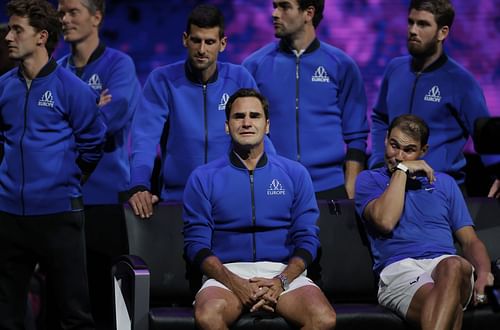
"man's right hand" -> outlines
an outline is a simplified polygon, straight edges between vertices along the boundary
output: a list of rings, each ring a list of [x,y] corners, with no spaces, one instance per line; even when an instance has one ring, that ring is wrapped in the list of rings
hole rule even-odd
[[[431,168],[425,160],[416,160],[412,161],[406,161],[402,162],[409,170],[409,177],[413,178],[420,174],[420,173],[425,174],[425,175],[428,179],[430,183],[434,183],[435,179],[434,171],[432,167]]]
[[[129,199],[129,203],[133,210],[136,216],[139,216],[144,219],[153,216],[153,204],[156,204],[159,200],[158,196],[152,194],[148,191],[140,191],[133,194]]]

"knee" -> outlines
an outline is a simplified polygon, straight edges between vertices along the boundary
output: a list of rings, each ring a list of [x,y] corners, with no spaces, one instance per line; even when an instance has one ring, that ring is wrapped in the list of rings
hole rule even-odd
[[[215,299],[203,304],[199,305],[195,305],[195,320],[197,324],[200,329],[218,329],[223,328],[224,323],[223,314],[224,316],[224,311],[228,306],[227,300],[219,299]]]
[[[333,309],[329,309],[317,314],[314,323],[314,329],[322,329],[326,330],[333,329],[336,327],[336,314],[334,310]]]
[[[471,277],[472,273],[472,267],[468,261],[462,258],[457,256],[458,257],[450,257],[442,260],[438,265],[438,272],[443,275],[446,279],[448,281],[452,279],[457,279],[458,281],[467,280]]]

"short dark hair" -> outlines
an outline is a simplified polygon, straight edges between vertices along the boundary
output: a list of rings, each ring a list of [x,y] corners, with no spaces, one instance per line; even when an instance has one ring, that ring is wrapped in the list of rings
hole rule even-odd
[[[450,28],[452,26],[455,14],[454,8],[452,4],[449,0],[412,0],[409,7],[409,12],[413,9],[420,11],[425,11],[429,12],[434,15],[437,24],[439,28],[446,26]]]
[[[100,23],[100,27],[101,26],[104,19],[105,11],[105,0],[80,0],[83,6],[87,8],[92,15],[93,15],[98,11],[101,13],[102,19]]]
[[[189,35],[191,31],[191,24],[201,28],[210,28],[219,27],[219,37],[222,38],[224,37],[224,18],[222,12],[215,6],[208,4],[200,4],[193,9],[190,14],[188,18],[186,29],[186,33]]]
[[[419,117],[414,115],[406,114],[397,117],[392,121],[388,129],[388,137],[394,128],[398,128],[404,133],[416,140],[420,141],[421,147],[425,146],[428,142],[429,134],[429,128],[425,121]]]
[[[256,90],[249,88],[242,88],[232,94],[226,104],[225,111],[226,116],[226,120],[229,120],[232,107],[236,99],[246,97],[253,97],[257,98],[260,102],[262,106],[265,116],[266,120],[269,119],[269,104],[266,98]]]
[[[7,12],[9,17],[15,15],[21,17],[27,17],[30,25],[38,32],[45,30],[48,32],[48,39],[45,46],[50,57],[58,42],[62,29],[56,9],[46,0],[11,0],[7,5]]]
[[[302,11],[306,10],[309,6],[313,6],[315,9],[315,14],[313,18],[313,25],[315,29],[318,26],[321,21],[323,17],[324,5],[324,0],[298,0],[299,7]]]

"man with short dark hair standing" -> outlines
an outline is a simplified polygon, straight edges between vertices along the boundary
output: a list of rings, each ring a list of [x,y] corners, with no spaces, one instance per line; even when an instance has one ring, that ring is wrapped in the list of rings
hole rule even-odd
[[[255,78],[259,89],[270,101],[270,118],[273,123],[270,138],[278,154],[300,162],[309,170],[318,199],[353,198],[355,177],[364,168],[366,144],[369,129],[366,117],[366,97],[362,78],[356,63],[341,50],[318,40],[315,31],[323,16],[324,0],[273,0],[274,10],[272,14],[275,35],[281,41],[268,44],[248,57],[243,64]]]
[[[149,76],[143,90],[143,97],[133,124],[132,135],[131,185],[129,202],[136,214],[144,218],[149,217],[153,211],[152,205],[158,200],[158,196],[151,194],[150,181],[158,144],[160,144],[162,163],[160,189],[161,199],[171,201],[180,201],[187,179],[194,168],[217,158],[226,153],[229,148],[230,139],[224,132],[224,110],[228,97],[240,88],[256,88],[255,82],[246,69],[241,66],[218,61],[218,54],[226,49],[227,39],[224,33],[224,18],[219,9],[211,5],[199,5],[190,13],[183,37],[183,43],[187,50],[187,59],[154,70]]]
[[[61,329],[95,329],[90,310],[86,272],[83,205],[81,185],[93,171],[102,155],[106,127],[102,121],[97,107],[95,94],[79,79],[61,67],[50,57],[57,43],[61,28],[56,11],[46,0],[12,0],[7,4],[9,32],[6,37],[10,58],[20,62],[18,69],[13,69],[0,78],[0,97],[1,141],[5,152],[0,168],[0,329],[24,329],[23,324],[30,278],[37,262],[42,263],[52,283],[56,311]]]

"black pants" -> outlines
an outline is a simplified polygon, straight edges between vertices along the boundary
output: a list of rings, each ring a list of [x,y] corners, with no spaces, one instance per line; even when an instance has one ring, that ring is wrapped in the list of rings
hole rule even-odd
[[[346,190],[344,185],[343,185],[327,190],[314,193],[316,194],[316,199],[319,200],[335,200],[346,199],[348,198]]]
[[[39,262],[43,264],[49,280],[53,284],[51,288],[55,306],[53,308],[59,320],[58,327],[62,329],[95,329],[91,313],[88,292],[84,232],[84,214],[80,211],[38,216],[18,216],[0,212],[0,329],[24,329],[24,318],[30,279],[33,273],[35,265]]]
[[[97,330],[106,330],[114,328],[113,287],[113,281],[111,273],[111,269],[113,260],[120,255],[128,253],[128,248],[126,230],[124,220],[123,206],[120,204],[115,205],[89,205],[85,206],[85,228],[87,252],[87,265],[90,297],[92,306],[92,311],[95,321]]]

